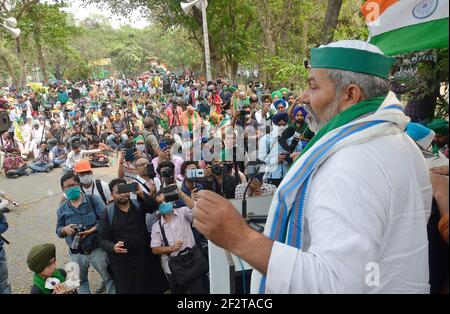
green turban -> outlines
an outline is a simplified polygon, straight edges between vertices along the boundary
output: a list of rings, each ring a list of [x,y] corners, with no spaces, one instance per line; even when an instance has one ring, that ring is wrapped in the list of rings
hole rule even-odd
[[[142,140],[145,141],[144,137],[141,135],[138,136],[133,139],[134,144],[135,142],[136,144],[138,140]]]
[[[448,135],[449,129],[449,122],[443,119],[436,119],[427,125],[427,127],[435,132],[436,134],[441,135]]]
[[[282,88],[278,91],[281,93],[285,92],[288,93],[289,93],[289,89],[287,88]]]
[[[33,247],[30,251],[27,258],[27,262],[29,269],[38,274],[42,272],[50,263],[51,259],[56,257],[56,248],[54,244],[44,244],[38,245]]]
[[[274,91],[272,94],[272,99],[274,99],[276,95],[277,97],[278,95],[279,99],[282,99],[283,97],[282,93],[279,91]]]
[[[230,87],[230,91],[234,92],[238,90],[238,87],[234,85]]]

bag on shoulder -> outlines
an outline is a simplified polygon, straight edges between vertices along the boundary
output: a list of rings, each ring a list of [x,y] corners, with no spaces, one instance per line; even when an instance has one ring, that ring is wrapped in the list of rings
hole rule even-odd
[[[177,256],[169,256],[169,260],[168,262],[170,270],[176,282],[180,285],[184,285],[188,284],[194,280],[206,274],[209,270],[209,266],[208,262],[206,258],[203,254],[198,246],[193,246],[195,247],[185,249],[179,252]],[[165,246],[169,246],[168,240],[167,240],[164,229],[161,223],[161,219],[159,219],[159,223]]]

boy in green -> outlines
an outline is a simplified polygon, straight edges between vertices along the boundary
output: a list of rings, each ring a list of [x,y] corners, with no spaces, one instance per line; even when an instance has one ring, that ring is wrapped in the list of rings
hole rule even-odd
[[[33,279],[33,285],[30,291],[30,294],[66,294],[70,293],[66,289],[64,284],[67,274],[63,269],[56,269],[56,248],[54,244],[41,244],[33,247],[28,254],[27,261],[28,267],[34,272]],[[48,289],[48,285],[46,288],[46,282],[48,278],[53,278],[59,282],[59,284],[55,284],[54,289]]]

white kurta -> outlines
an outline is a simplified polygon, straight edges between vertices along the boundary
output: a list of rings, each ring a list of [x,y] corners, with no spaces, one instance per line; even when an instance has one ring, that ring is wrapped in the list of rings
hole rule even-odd
[[[266,284],[266,293],[429,293],[429,284],[427,223],[431,209],[432,193],[427,164],[415,143],[403,133],[397,135],[385,136],[365,143],[340,150],[327,160],[312,179],[305,210],[304,240],[302,250],[276,242],[271,253]],[[379,268],[379,279],[376,275]]]

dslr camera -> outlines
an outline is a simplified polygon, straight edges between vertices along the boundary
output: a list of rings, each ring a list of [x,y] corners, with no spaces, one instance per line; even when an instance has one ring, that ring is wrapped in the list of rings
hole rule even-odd
[[[245,122],[246,120],[246,115],[248,114],[246,110],[241,110],[239,114],[239,115],[238,119],[242,122]]]
[[[81,239],[80,233],[87,230],[87,229],[85,226],[81,225],[77,225],[74,230],[75,230],[75,232],[72,243],[70,249],[73,251],[77,251],[80,249]]]
[[[215,165],[211,165],[211,169],[214,174],[219,176],[220,175],[224,174],[225,172],[225,170],[223,166],[219,164],[213,164]]]

